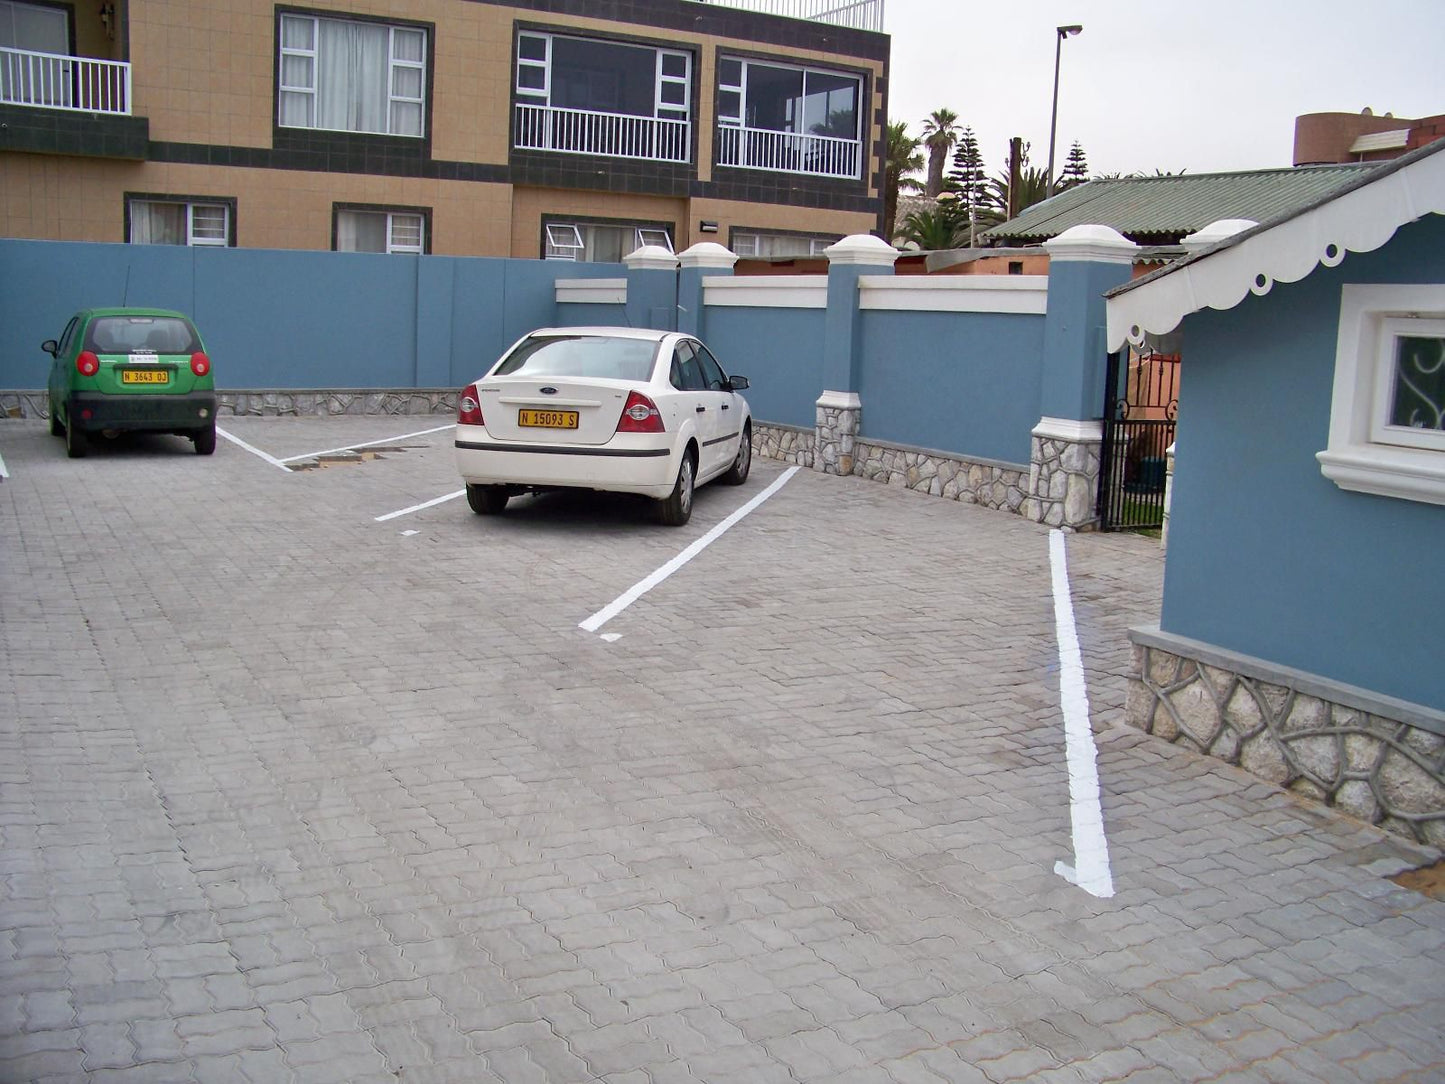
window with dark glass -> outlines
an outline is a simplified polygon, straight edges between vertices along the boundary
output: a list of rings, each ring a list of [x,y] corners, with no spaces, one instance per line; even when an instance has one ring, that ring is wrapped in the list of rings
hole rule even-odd
[[[690,152],[689,117],[691,90],[691,54],[633,44],[523,30],[518,34],[516,87],[517,109],[515,141],[519,148],[610,155],[685,162]]]

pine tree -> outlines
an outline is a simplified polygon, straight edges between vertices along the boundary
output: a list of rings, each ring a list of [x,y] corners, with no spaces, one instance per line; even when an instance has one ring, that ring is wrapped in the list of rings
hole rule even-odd
[[[949,171],[945,188],[955,194],[954,209],[956,216],[966,228],[971,224],[974,228],[969,237],[969,244],[975,243],[977,230],[993,224],[997,217],[988,212],[988,185],[983,158],[972,128],[967,126],[960,136],[953,158],[953,168]]]
[[[1066,162],[1056,186],[1056,191],[1062,191],[1086,182],[1089,178],[1089,171],[1085,153],[1079,142],[1075,141],[1072,145]]]

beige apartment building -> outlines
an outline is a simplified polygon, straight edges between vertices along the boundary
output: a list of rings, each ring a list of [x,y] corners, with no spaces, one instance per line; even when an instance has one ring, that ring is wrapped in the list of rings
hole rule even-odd
[[[880,31],[882,0],[566,0],[319,0],[306,6],[251,0],[0,0],[0,235],[14,238],[615,261],[646,242],[680,250],[700,240],[720,241],[742,255],[809,255],[844,235],[878,229],[890,42]]]

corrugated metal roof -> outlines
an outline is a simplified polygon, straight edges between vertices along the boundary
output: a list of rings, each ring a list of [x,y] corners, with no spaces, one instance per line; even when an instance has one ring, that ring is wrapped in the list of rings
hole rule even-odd
[[[1080,224],[1104,224],[1135,240],[1176,240],[1222,218],[1249,218],[1261,223],[1315,202],[1386,163],[1371,163],[1278,169],[1243,172],[1093,180],[1029,208],[1015,218],[983,233],[984,241],[1042,242]]]

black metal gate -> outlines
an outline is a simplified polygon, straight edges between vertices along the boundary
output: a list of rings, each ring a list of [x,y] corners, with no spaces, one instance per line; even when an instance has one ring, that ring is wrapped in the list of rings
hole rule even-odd
[[[1163,524],[1167,450],[1174,441],[1178,402],[1180,355],[1152,353],[1138,355],[1126,349],[1110,356],[1106,384],[1098,509],[1103,530],[1159,529]]]

